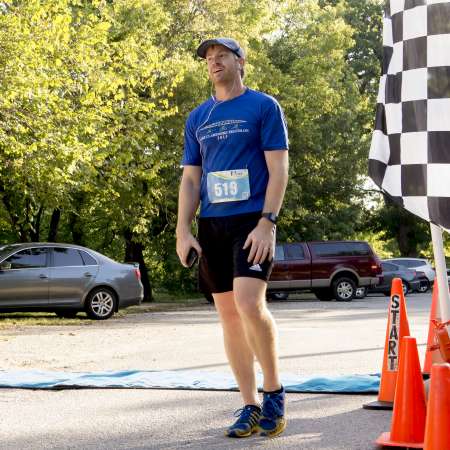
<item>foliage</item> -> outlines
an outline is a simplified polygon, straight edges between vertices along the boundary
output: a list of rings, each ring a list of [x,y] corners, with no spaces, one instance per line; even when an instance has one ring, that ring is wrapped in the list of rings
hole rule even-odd
[[[418,257],[420,252],[427,248],[431,241],[430,227],[429,223],[419,219],[414,215],[390,200],[386,197],[384,205],[376,209],[369,217],[369,221],[367,228],[376,233],[380,233],[380,237],[385,241],[394,239],[397,244],[398,253],[402,256]]]
[[[292,2],[287,10],[280,36],[268,50],[275,67],[281,75],[281,81],[277,86],[281,102],[285,109],[289,124],[291,173],[290,184],[284,208],[283,234],[289,239],[307,239],[346,238],[353,234],[360,215],[361,205],[358,195],[358,176],[365,167],[367,124],[361,125],[360,115],[365,107],[365,97],[359,93],[357,77],[345,59],[354,42],[352,38],[353,30],[345,21],[343,6],[320,8],[316,2],[300,2]]]
[[[212,93],[203,62],[195,57],[195,48],[203,38],[227,34],[239,40],[247,52],[245,84],[275,96],[284,108],[290,131],[290,180],[280,226],[280,239],[349,238],[370,228],[365,219],[362,185],[366,164],[379,71],[381,11],[380,1],[270,0],[112,0],[17,0],[0,4],[0,242],[52,240],[81,243],[118,259],[142,257],[141,268],[149,273],[151,282],[159,289],[191,291],[196,287],[195,274],[181,267],[175,253],[174,233],[184,122],[189,112]]]

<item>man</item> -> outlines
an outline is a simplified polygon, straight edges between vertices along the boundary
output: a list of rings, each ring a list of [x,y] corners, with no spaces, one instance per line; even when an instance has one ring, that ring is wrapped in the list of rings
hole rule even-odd
[[[272,97],[245,87],[243,83],[245,58],[243,50],[235,40],[227,38],[205,40],[196,51],[199,57],[206,59],[209,77],[214,86],[215,95],[192,111],[186,122],[182,180],[180,186],[177,231],[177,253],[183,265],[187,266],[187,256],[192,247],[200,255],[199,274],[200,288],[205,292],[211,293],[222,324],[226,354],[239,387],[244,404],[235,423],[226,430],[228,437],[246,437],[258,431],[267,436],[279,435],[285,428],[285,392],[279,380],[276,325],[265,303],[266,284],[271,272],[275,241],[275,223],[282,204],[288,177],[287,129],[281,107]],[[264,379],[262,408],[258,398],[254,364],[255,356],[261,366]],[[201,204],[198,228],[199,242],[191,234],[191,228],[199,203]]]

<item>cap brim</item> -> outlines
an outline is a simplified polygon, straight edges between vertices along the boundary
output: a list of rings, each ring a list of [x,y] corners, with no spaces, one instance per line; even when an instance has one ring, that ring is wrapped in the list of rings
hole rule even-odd
[[[197,49],[197,55],[202,58],[206,58],[206,53],[208,48],[213,45],[224,45],[215,39],[210,39],[201,43],[199,47]]]

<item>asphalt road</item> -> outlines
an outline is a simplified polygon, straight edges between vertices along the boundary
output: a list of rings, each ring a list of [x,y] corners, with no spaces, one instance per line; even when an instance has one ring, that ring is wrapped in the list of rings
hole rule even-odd
[[[267,439],[256,436],[243,440],[234,440],[223,437],[224,427],[233,421],[232,412],[241,406],[238,392],[222,392],[159,390],[129,390],[125,389],[42,391],[2,389],[0,393],[0,449],[218,449],[248,448],[289,449],[375,449],[374,441],[380,433],[390,429],[390,412],[363,410],[361,404],[374,400],[377,396],[288,394],[288,426],[284,434],[274,439]],[[207,305],[189,310],[133,315],[87,326],[24,327],[0,332],[0,357],[3,369],[100,370],[118,370],[123,369],[168,370],[197,369],[224,373],[228,370],[222,346],[220,328],[213,308]],[[281,372],[303,376],[324,374],[329,375],[366,374],[380,371],[387,320],[387,298],[380,296],[367,298],[349,303],[321,302],[302,296],[295,301],[273,303],[269,304],[279,325]],[[411,334],[417,338],[422,362],[426,343],[431,295],[413,294],[406,299]]]

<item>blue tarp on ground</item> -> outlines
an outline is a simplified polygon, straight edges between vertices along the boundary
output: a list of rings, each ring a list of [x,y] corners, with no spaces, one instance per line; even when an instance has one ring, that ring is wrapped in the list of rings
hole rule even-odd
[[[104,388],[181,389],[204,390],[236,390],[237,386],[231,374],[206,371],[143,371],[138,370],[94,372],[65,372],[34,370],[11,370],[7,371],[0,371],[0,388],[46,389]],[[337,393],[374,394],[378,392],[380,379],[379,374],[369,375],[334,376],[319,376],[303,377],[290,374],[281,376],[282,382],[288,392],[317,393]],[[259,373],[258,380],[260,386],[262,378]]]

